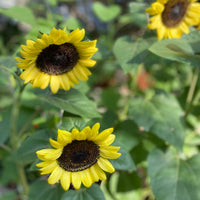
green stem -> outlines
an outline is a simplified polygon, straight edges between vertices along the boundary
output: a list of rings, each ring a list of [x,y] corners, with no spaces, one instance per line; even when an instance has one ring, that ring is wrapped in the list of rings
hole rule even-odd
[[[196,67],[196,69],[193,75],[192,80],[188,93],[186,101],[186,110],[185,119],[186,119],[189,113],[192,106],[194,94],[198,79],[199,75],[199,71]]]
[[[136,75],[132,73],[129,74],[131,78],[130,89],[130,93],[127,98],[125,102],[125,106],[124,106],[122,111],[119,117],[120,119],[120,120],[124,121],[127,117],[127,116],[129,109],[130,102],[131,98],[135,95],[136,85],[135,87],[136,83],[135,85],[136,80],[134,79],[136,79]]]
[[[17,120],[19,116],[20,104],[22,94],[24,89],[26,85],[23,85],[20,89],[18,93],[16,98],[14,98],[13,108],[12,111],[11,128],[11,132],[10,139],[11,145],[13,152],[17,150],[19,142],[19,139],[17,133]],[[24,170],[24,166],[19,162],[17,163],[17,167],[20,179],[23,189],[23,195],[27,195],[28,193],[28,185],[25,172]]]
[[[23,187],[23,195],[27,196],[26,195],[28,194],[29,190],[28,184],[25,171],[24,168],[24,166],[20,163],[17,164],[18,170],[18,171],[20,178],[21,183]]]
[[[130,96],[128,96],[126,101],[125,104],[125,105],[120,115],[119,116],[120,120],[123,121],[126,119],[129,108]]]
[[[20,105],[21,96],[24,89],[26,85],[22,85],[24,86],[20,87],[19,93],[18,93],[16,98],[14,98],[13,108],[12,110],[11,127],[11,134],[10,139],[12,148],[14,149],[12,150],[16,150],[18,146],[18,142],[16,141],[18,141],[17,132],[17,121],[19,113]]]

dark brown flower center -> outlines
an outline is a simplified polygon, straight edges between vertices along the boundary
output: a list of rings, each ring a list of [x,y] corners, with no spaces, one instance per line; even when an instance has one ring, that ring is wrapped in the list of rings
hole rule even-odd
[[[165,26],[170,27],[176,27],[183,19],[187,11],[189,4],[188,0],[170,0],[163,6],[165,6],[164,11],[162,13],[162,22],[163,22]]]
[[[53,44],[49,46],[42,50],[42,51],[38,56],[36,61],[36,65],[41,71],[51,75],[57,75],[65,73],[73,69],[73,67],[77,64],[79,57],[77,50],[73,44],[69,43],[63,43],[65,44],[57,45]]]
[[[99,146],[93,142],[91,141],[86,140],[80,141],[75,140],[71,143],[69,144],[64,147],[61,155],[57,160],[58,163],[60,167],[67,171],[75,172],[84,170],[90,167],[96,163],[100,155],[99,154]]]

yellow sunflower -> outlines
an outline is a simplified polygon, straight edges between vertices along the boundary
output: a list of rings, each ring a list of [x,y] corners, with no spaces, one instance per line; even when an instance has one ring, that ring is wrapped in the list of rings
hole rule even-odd
[[[49,184],[54,184],[60,180],[60,182],[64,190],[68,190],[71,184],[75,189],[79,189],[82,182],[86,187],[90,187],[94,182],[98,182],[100,180],[106,180],[106,175],[104,171],[112,173],[116,170],[114,168],[108,159],[116,159],[122,154],[117,152],[121,147],[110,146],[115,139],[115,135],[113,133],[113,128],[107,129],[99,133],[100,124],[96,123],[91,129],[89,126],[80,131],[74,128],[71,132],[66,131],[58,129],[58,134],[57,141],[50,139],[50,144],[56,149],[43,149],[36,152],[39,159],[43,161],[35,166],[40,167],[41,175],[50,174],[48,181]]]
[[[97,62],[91,59],[92,55],[99,49],[95,48],[96,45],[96,40],[90,41],[81,41],[85,35],[85,30],[83,29],[81,30],[77,29],[68,34],[64,31],[60,29],[58,30],[53,28],[49,34],[42,34],[41,38],[39,38],[35,41],[27,40],[26,45],[21,45],[22,50],[20,52],[23,58],[14,58],[20,63],[17,63],[18,67],[25,70],[20,75],[21,79],[25,80],[25,84],[29,82],[33,84],[33,87],[38,87],[44,90],[49,84],[51,89],[52,93],[56,93],[60,89],[68,90],[76,84],[78,84],[79,80],[86,81],[91,73],[88,69],[88,67],[93,67],[95,64]]]
[[[189,34],[189,26],[197,25],[199,21],[200,15],[200,3],[196,2],[196,0],[158,0],[152,4],[150,8],[146,9],[146,12],[154,16],[150,18],[150,23],[148,24],[148,28],[153,29],[157,29],[158,40],[162,40],[164,38],[180,38],[183,33]]]

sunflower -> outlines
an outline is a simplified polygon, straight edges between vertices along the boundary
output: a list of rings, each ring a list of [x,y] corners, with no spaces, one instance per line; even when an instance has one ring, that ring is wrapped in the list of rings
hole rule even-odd
[[[20,63],[17,63],[18,67],[25,70],[20,75],[21,79],[25,80],[25,84],[29,82],[32,83],[33,87],[38,87],[44,90],[49,84],[51,89],[52,93],[56,93],[60,89],[68,90],[76,84],[78,84],[79,80],[86,81],[91,73],[88,69],[88,67],[93,67],[95,64],[97,62],[91,59],[92,55],[99,49],[95,48],[96,45],[96,40],[90,41],[81,41],[85,35],[85,30],[83,29],[81,30],[77,29],[68,34],[64,31],[60,29],[58,30],[53,28],[49,34],[42,34],[41,38],[39,38],[35,41],[27,40],[26,45],[21,45],[22,51],[20,51],[23,58],[14,58]]]
[[[158,40],[162,40],[164,38],[179,38],[181,37],[183,33],[189,33],[189,26],[197,25],[199,21],[200,15],[200,3],[196,2],[196,0],[158,0],[152,4],[150,8],[146,9],[146,12],[154,16],[150,18],[150,24],[148,24],[148,28],[153,29],[157,29]]]
[[[110,146],[115,139],[115,135],[113,133],[113,128],[107,129],[99,133],[100,124],[96,123],[91,129],[89,126],[80,131],[74,128],[71,132],[66,131],[58,129],[58,133],[57,140],[50,139],[50,143],[55,149],[43,149],[36,152],[39,159],[43,161],[43,162],[36,164],[37,167],[41,167],[41,175],[50,174],[48,181],[49,184],[54,184],[60,180],[60,182],[64,190],[68,190],[71,184],[75,189],[79,189],[82,182],[84,186],[89,187],[95,182],[97,182],[100,180],[106,180],[106,175],[104,171],[112,173],[116,170],[114,168],[108,159],[116,159],[122,154],[117,152],[121,147],[114,146]]]

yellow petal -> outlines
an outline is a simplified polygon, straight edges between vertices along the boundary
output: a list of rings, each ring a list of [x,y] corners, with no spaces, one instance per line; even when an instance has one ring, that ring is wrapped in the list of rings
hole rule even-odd
[[[54,92],[54,94],[58,92],[56,91],[58,91],[60,86],[60,82],[56,75],[51,75],[50,80],[50,87],[53,94]]]
[[[110,134],[105,140],[97,142],[96,143],[100,145],[106,145],[107,146],[113,143],[115,139],[115,135],[114,134]]]
[[[65,171],[62,173],[62,175],[60,179],[61,184],[62,188],[66,191],[69,189],[71,181],[71,172]]]
[[[155,3],[152,3],[151,7],[146,9],[145,11],[151,15],[154,15],[162,13],[162,12],[164,9],[164,5],[162,5],[162,4],[158,2],[153,2]]]
[[[69,41],[71,43],[78,43],[79,42],[84,38],[85,34],[85,30],[83,29],[81,30],[77,29],[73,31],[68,35]]]
[[[45,89],[48,85],[50,81],[50,75],[45,73],[41,73],[41,75],[39,79],[39,84],[41,89]]]
[[[81,178],[82,183],[87,187],[90,187],[92,184],[93,183],[92,178],[90,174],[90,172],[87,168],[86,170],[84,170],[80,172]]]
[[[89,168],[87,169],[90,170],[90,174],[92,177],[92,181],[94,182],[98,182],[100,178],[98,175],[98,174],[95,169],[95,165],[94,165]],[[97,164],[97,166],[98,166],[98,165]]]
[[[116,159],[121,156],[121,153],[117,153],[117,152],[120,148],[121,147],[114,148],[114,146],[107,146],[101,147],[100,145],[100,157],[102,157],[106,159]]]
[[[95,60],[87,59],[81,59],[78,61],[80,64],[80,65],[88,67],[93,67],[96,63],[96,61]]]
[[[106,180],[106,175],[103,170],[99,167],[97,163],[94,165],[93,171],[94,170],[98,176],[100,180]]]
[[[59,149],[57,148],[62,148],[64,146],[62,144],[50,138],[49,140],[52,147],[56,148]]]
[[[108,160],[101,157],[100,157],[97,162],[97,163],[101,169],[102,169],[107,172],[112,173],[115,171],[114,167],[112,165]]]
[[[48,179],[48,183],[51,184],[55,184],[57,181],[58,183],[58,181],[60,178],[63,172],[63,169],[59,166],[57,166],[53,171],[49,177]]]
[[[85,74],[80,65],[81,64],[76,63],[78,64],[72,69],[72,71],[76,77],[78,79],[84,81],[88,80],[88,78],[87,74]]]
[[[79,83],[78,79],[77,79],[72,70],[68,72],[67,71],[67,75],[70,80],[70,82],[77,84]]]
[[[26,42],[27,46],[29,46],[33,47],[34,43],[36,42],[32,40],[27,40]]]
[[[90,139],[92,135],[92,132],[90,127],[88,126],[84,128],[81,132],[81,134],[85,135],[84,136],[83,140]]]
[[[83,41],[78,44],[76,48],[80,48],[85,49],[89,48],[94,47],[96,46],[97,40],[94,40],[90,41]]]
[[[92,130],[92,136],[95,138],[98,134],[99,133],[100,123],[97,123],[93,125]]]
[[[45,167],[52,163],[52,161],[45,161],[43,162],[37,163],[36,166],[39,167]]]
[[[70,87],[71,83],[67,75],[68,74],[64,74],[59,76],[60,80],[60,84],[63,89],[67,91],[71,88]]]
[[[99,134],[94,140],[96,142],[98,142],[106,140],[109,135],[113,132],[113,128],[108,128],[110,129],[106,129]]]
[[[72,172],[72,184],[74,187],[74,188],[78,190],[80,188],[81,184],[81,178],[79,172]]]
[[[78,129],[74,128],[72,130],[72,136],[73,140],[81,140],[82,135],[81,137],[80,134],[80,133]]]
[[[79,53],[80,59],[88,59],[92,57],[94,53],[98,51],[98,48],[92,48],[85,50],[80,50],[79,48]]]
[[[41,175],[48,174],[52,172],[58,165],[56,161],[52,161],[54,162],[47,162],[45,163],[49,163],[49,164],[41,169]],[[42,165],[37,165],[38,167]]]
[[[55,160],[62,154],[62,150],[61,148],[59,149],[43,149],[36,152],[37,155],[39,159],[44,160],[44,159],[47,160]]]
[[[58,134],[57,141],[63,145],[63,146],[67,145],[67,144],[72,142],[72,134],[70,132],[58,129]]]
[[[164,36],[166,31],[165,32],[165,27],[162,27],[162,26],[158,29],[157,30],[158,40],[162,40]]]

